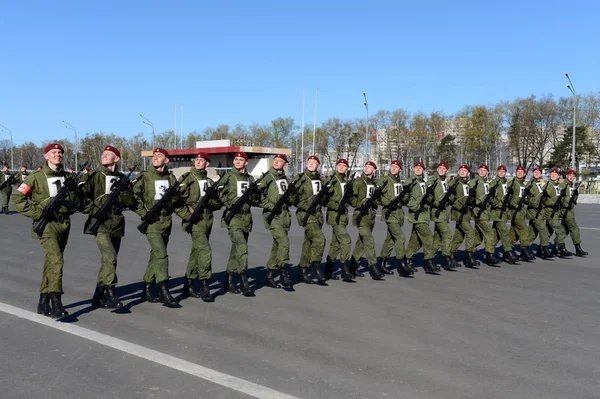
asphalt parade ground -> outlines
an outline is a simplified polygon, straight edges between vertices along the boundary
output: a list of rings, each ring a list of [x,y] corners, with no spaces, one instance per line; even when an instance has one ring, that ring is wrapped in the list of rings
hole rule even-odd
[[[44,255],[39,242],[31,238],[31,220],[16,214],[0,216],[1,271],[0,295],[0,398],[11,398],[367,398],[599,398],[600,354],[600,206],[579,204],[576,212],[588,258],[552,259],[491,268],[484,264],[477,270],[463,268],[430,276],[421,270],[410,279],[393,275],[378,283],[365,276],[352,283],[331,280],[326,286],[296,284],[293,291],[262,287],[272,238],[264,228],[259,209],[254,209],[254,228],[249,240],[249,273],[256,296],[224,294],[225,269],[230,247],[226,229],[220,228],[220,212],[212,232],[214,304],[191,298],[181,301],[182,308],[174,309],[140,301],[143,277],[149,255],[149,244],[136,228],[140,217],[127,211],[127,226],[119,257],[118,292],[126,306],[121,310],[92,309],[90,305],[99,266],[99,253],[93,237],[82,234],[85,215],[75,214],[65,257],[63,302],[71,315],[58,321],[35,314]],[[180,296],[191,240],[176,217],[169,245],[171,292]],[[292,271],[296,281],[303,233],[294,219],[290,234]],[[374,232],[378,253],[385,236],[385,226],[378,219]],[[349,227],[352,238],[356,240],[356,228]],[[575,250],[567,237],[567,250]],[[327,239],[332,231],[325,225]],[[403,228],[408,239],[410,227]],[[415,263],[422,265],[422,254]]]

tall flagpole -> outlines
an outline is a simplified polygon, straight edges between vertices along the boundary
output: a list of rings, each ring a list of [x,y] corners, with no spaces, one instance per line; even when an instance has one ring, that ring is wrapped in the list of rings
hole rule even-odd
[[[316,126],[316,118],[317,114],[318,94],[318,90],[316,90],[315,108],[314,113],[313,133],[313,138],[312,153],[315,154],[315,146]]]
[[[305,102],[305,93],[303,89],[302,113],[301,132],[301,152],[300,156],[301,160],[300,166],[301,164],[301,170],[298,172],[302,172],[304,169],[304,122]]]

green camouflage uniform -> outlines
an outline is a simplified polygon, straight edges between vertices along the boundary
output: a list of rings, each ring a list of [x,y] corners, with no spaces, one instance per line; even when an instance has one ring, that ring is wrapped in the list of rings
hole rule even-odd
[[[379,255],[383,258],[383,262],[391,256],[392,250],[394,250],[398,260],[402,259],[406,257],[405,242],[405,237],[402,230],[404,223],[405,215],[403,209],[402,202],[393,210],[389,210],[390,205],[398,195],[402,193],[403,187],[399,174],[393,175],[390,173],[379,180],[377,185],[382,186],[387,178],[388,183],[382,191],[380,199],[382,210],[381,221],[385,221],[387,228],[387,234]]]
[[[549,238],[555,233],[555,244],[559,245],[564,244],[566,236],[565,228],[562,223],[560,208],[562,200],[562,187],[559,181],[550,181],[548,188],[548,194],[545,200],[544,209]]]
[[[377,186],[373,175],[369,176],[363,173],[360,178],[356,179],[353,185],[353,195],[351,199],[351,204],[355,209],[353,215],[353,225],[358,228],[358,236],[352,256],[358,260],[364,253],[369,267],[377,265],[377,256],[375,248],[375,244],[372,232],[375,223],[377,206],[377,201],[374,201],[372,206],[366,210],[365,214],[361,214],[360,208],[371,198]],[[357,222],[359,214],[362,216],[359,223]]]
[[[260,183],[261,201],[260,205],[263,210],[263,219],[265,228],[270,231],[273,239],[271,252],[266,265],[268,269],[272,270],[287,266],[290,260],[289,255],[290,248],[288,235],[291,224],[291,214],[287,203],[282,205],[281,209],[277,213],[273,215],[270,223],[268,220],[281,196],[289,189],[290,182],[286,176],[283,169],[278,171],[271,166],[265,177]],[[292,204],[294,195],[292,192],[287,202]]]
[[[502,243],[504,252],[511,251],[513,247],[511,244],[510,236],[507,224],[510,217],[510,211],[507,206],[503,212],[502,209],[506,196],[509,195],[509,191],[507,179],[496,176],[490,183],[490,190],[494,189],[494,195],[489,201],[491,210],[490,213],[490,218],[493,222],[493,227],[495,236],[494,243],[494,248],[499,241]],[[510,197],[506,200],[510,202]]]
[[[304,218],[311,204],[314,197],[321,190],[324,183],[320,178],[320,173],[317,171],[311,172],[306,169],[304,173],[298,181],[297,186],[297,193],[296,204],[297,210],[296,215],[299,225],[304,228],[304,238],[299,266],[303,268],[308,268],[312,262],[321,262],[326,244],[326,240],[322,231],[323,221],[323,215],[320,204],[317,208],[315,212],[309,216],[306,224],[303,223]]]
[[[18,182],[13,175],[8,172],[0,171],[0,184],[4,184],[4,187],[0,190],[3,198],[2,207],[2,213],[8,214],[9,208],[10,198],[13,190],[12,185]]]
[[[566,180],[563,187],[565,195],[561,197],[562,204],[560,214],[561,212],[562,223],[565,230],[565,234],[570,234],[574,245],[580,245],[581,243],[580,230],[576,222],[574,207],[577,204],[578,190],[576,191],[574,187],[574,183],[567,181]],[[570,200],[574,197],[572,201]]]
[[[332,236],[328,256],[331,261],[335,261],[338,256],[342,263],[349,261],[352,243],[350,236],[347,231],[348,220],[349,222],[347,207],[352,201],[347,202],[342,213],[338,213],[339,206],[346,189],[350,186],[354,189],[356,181],[347,181],[345,175],[336,171],[326,204],[327,209],[326,218],[326,223],[332,227]]]
[[[70,228],[70,216],[75,210],[61,205],[59,211],[59,221],[49,221],[40,237],[32,230],[32,238],[39,239],[45,253],[43,274],[39,293],[63,293],[62,284],[64,261],[63,255],[68,239]],[[55,171],[49,168],[46,162],[42,169],[30,174],[27,178],[12,195],[11,199],[16,210],[23,215],[30,218],[35,222],[41,219],[43,210],[51,201],[69,174],[62,169]],[[68,195],[67,200],[77,205],[81,204],[81,193],[77,190]]]
[[[181,209],[180,197],[175,196],[171,200],[169,205],[170,209],[165,209],[161,210],[158,220],[148,226],[146,236],[151,248],[150,257],[144,277],[144,281],[148,284],[155,283],[159,284],[168,281],[169,275],[168,271],[169,261],[167,248],[172,228],[172,209],[176,210],[177,213],[184,212],[188,209]],[[141,173],[132,181],[133,191],[135,197],[137,201],[137,206],[135,212],[142,217],[158,202],[167,188],[172,185],[177,185],[177,178],[165,168],[164,173],[151,166],[149,169]]]
[[[490,190],[490,186],[487,180],[478,176],[470,181],[471,187],[476,188],[476,193],[475,204],[473,212],[473,216],[475,221],[475,234],[474,238],[476,247],[483,242],[487,254],[494,253],[496,244],[496,237],[491,225],[490,224],[490,216],[489,205],[485,205],[484,202]]]
[[[469,191],[471,187],[469,177],[462,178],[458,177],[457,182],[456,191],[452,196],[452,206],[451,219],[456,222],[455,232],[454,233],[451,244],[451,253],[455,253],[464,240],[465,242],[465,250],[468,252],[474,252],[476,249],[475,232],[471,224],[472,214],[472,207],[469,206],[468,209],[464,209],[465,204],[469,198]]]
[[[116,273],[117,263],[117,258],[125,228],[125,222],[121,207],[135,207],[136,203],[130,187],[128,190],[119,194],[117,201],[121,206],[114,206],[106,216],[105,220],[100,224],[95,238],[101,257],[101,264],[97,279],[97,284],[103,286],[115,286],[118,281]],[[107,166],[100,166],[99,168],[88,174],[87,182],[81,186],[86,202],[83,212],[90,215],[84,227],[84,234],[93,234],[87,229],[95,220],[92,216],[102,207],[111,191],[113,184],[124,176],[116,169],[112,172]]]
[[[422,174],[420,177],[415,175],[410,177],[405,183],[405,185],[414,185],[408,194],[409,197],[407,207],[409,211],[408,218],[409,223],[413,224],[411,234],[406,251],[406,257],[411,260],[421,246],[423,247],[424,257],[425,260],[433,259],[435,255],[435,250],[433,246],[433,237],[429,227],[430,219],[430,206],[426,205],[423,211],[419,214],[418,219],[415,219],[415,213],[420,207],[421,201],[427,189],[427,185]],[[416,184],[412,184],[416,179]]]
[[[258,206],[260,201],[259,195],[253,195],[248,202],[244,203],[240,212],[234,216],[229,225],[224,222],[228,211],[241,196],[254,180],[252,176],[246,172],[243,173],[233,168],[220,179],[218,186],[219,198],[226,209],[223,213],[221,224],[221,228],[227,228],[230,239],[232,244],[229,259],[227,265],[227,272],[232,273],[240,273],[245,272],[248,268],[248,238],[253,226],[253,221],[251,211],[251,206]]]
[[[549,243],[549,233],[545,222],[548,215],[544,210],[544,203],[541,204],[541,211],[538,212],[542,198],[550,194],[550,189],[555,195],[555,189],[548,184],[546,184],[542,178],[538,179],[532,178],[533,183],[531,188],[531,192],[528,197],[527,204],[528,205],[527,214],[530,226],[530,242],[534,241],[539,234],[540,238],[540,245],[543,247],[547,247]],[[546,195],[542,195],[544,191],[546,191]]]
[[[434,251],[437,251],[440,247],[442,256],[451,256],[451,247],[452,235],[449,223],[450,209],[446,207],[440,211],[438,216],[436,216],[442,200],[446,194],[455,183],[453,180],[445,175],[441,176],[437,173],[427,181],[427,186],[434,186],[434,191],[430,213],[430,219],[434,222],[433,241],[433,245]]]
[[[207,206],[203,209],[202,219],[192,226],[191,238],[192,242],[192,246],[186,270],[186,279],[193,280],[197,278],[201,280],[210,280],[212,273],[212,252],[209,240],[214,220],[213,211],[220,209],[221,205],[220,201],[216,197],[207,199]],[[208,188],[216,183],[211,179],[207,178],[207,170],[199,170],[192,166],[189,172],[183,174],[179,179],[179,191],[189,213],[187,216],[182,219],[182,230],[185,231],[189,223],[188,219],[198,203],[204,196]]]
[[[509,208],[510,212],[509,217],[511,218],[510,239],[511,248],[512,246],[513,248],[518,240],[522,249],[528,248],[532,244],[532,239],[530,229],[526,222],[527,212],[527,198],[524,200],[521,199],[526,195],[527,186],[531,189],[531,186],[525,183],[525,178],[519,179],[521,178],[514,177],[508,185],[508,190],[512,193]],[[520,209],[519,208],[519,202],[524,201]]]

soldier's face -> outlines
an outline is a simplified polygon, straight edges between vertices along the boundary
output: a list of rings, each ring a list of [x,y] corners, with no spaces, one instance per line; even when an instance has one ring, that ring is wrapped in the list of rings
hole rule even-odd
[[[521,179],[525,177],[525,171],[518,169],[520,170],[517,170],[516,174],[517,178]]]
[[[159,168],[165,166],[169,161],[169,159],[164,156],[164,154],[158,152],[154,152],[152,158],[152,164],[155,168]]]
[[[336,171],[341,174],[345,174],[347,172],[348,168],[348,166],[344,163],[338,163],[336,166]]]
[[[390,166],[390,173],[393,175],[397,175],[399,173],[400,169],[399,165],[393,164]]]
[[[315,159],[311,159],[307,161],[306,166],[309,171],[312,172],[316,171],[319,166],[319,161],[318,163]]]
[[[539,179],[541,177],[542,173],[541,171],[537,170],[536,169],[533,173],[533,177],[537,179]]]
[[[281,170],[283,169],[285,165],[285,161],[283,159],[279,158],[274,158],[273,163],[273,168],[276,170]]]
[[[577,175],[571,174],[569,174],[566,176],[569,182],[573,182],[575,180],[576,176]]]
[[[550,179],[553,181],[557,181],[559,177],[559,174],[555,172],[551,172],[550,175]]]
[[[478,175],[483,178],[487,177],[489,172],[484,168],[479,168],[478,171]]]
[[[238,170],[242,170],[243,169],[247,166],[248,162],[245,158],[241,157],[235,157],[233,160],[234,167]]]
[[[498,170],[497,173],[498,177],[503,178],[506,176],[506,171],[502,169]]]
[[[367,175],[372,175],[374,173],[375,169],[374,167],[370,165],[366,165],[364,168],[364,173]]]
[[[460,177],[463,178],[467,177],[468,176],[470,172],[466,169],[464,168],[460,168],[458,172]]]
[[[112,166],[120,160],[120,159],[114,152],[110,151],[104,151],[101,156],[101,162],[103,166]]]
[[[447,172],[447,168],[446,168],[443,166],[438,166],[437,171],[440,176],[445,176]]]
[[[58,149],[52,149],[45,153],[44,155],[44,159],[50,164],[56,166],[62,164],[63,157],[63,153],[62,150]]]
[[[424,169],[420,166],[416,166],[415,165],[414,170],[415,175],[419,176],[423,175]]]
[[[210,164],[205,159],[200,157],[196,157],[194,161],[194,165],[195,169],[200,170],[204,170]]]
[[[28,170],[24,167],[22,167],[21,170],[21,172],[25,172]]]

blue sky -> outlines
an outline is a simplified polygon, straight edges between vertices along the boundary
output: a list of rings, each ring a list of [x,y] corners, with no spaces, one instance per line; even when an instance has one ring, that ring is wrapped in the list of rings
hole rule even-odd
[[[599,91],[600,56],[598,50],[600,1],[425,1],[411,2],[389,1],[214,1],[0,1],[0,123],[13,131],[15,143],[73,136],[60,121],[65,120],[76,127],[80,138],[97,130],[129,137],[139,132],[152,133],[141,121],[140,112],[150,119],[158,132],[174,128],[174,108],[177,103],[179,132],[181,105],[184,109],[184,132],[197,131],[223,123],[264,124],[278,117],[293,117],[299,125],[302,114],[302,91],[306,92],[306,124],[312,124],[316,88],[319,92],[317,123],[332,117],[349,118],[365,117],[362,93],[367,92],[370,112],[403,108],[412,112],[440,110],[451,114],[470,104],[490,104],[532,95],[570,96],[564,74],[568,71],[579,94]]]

